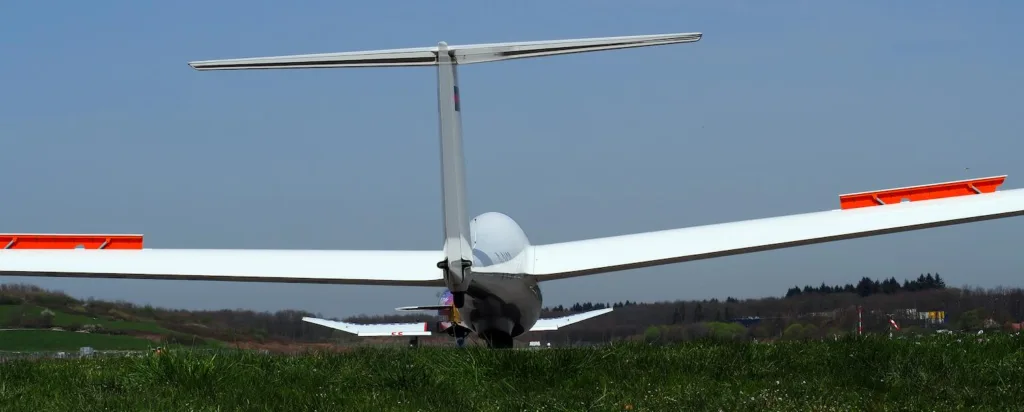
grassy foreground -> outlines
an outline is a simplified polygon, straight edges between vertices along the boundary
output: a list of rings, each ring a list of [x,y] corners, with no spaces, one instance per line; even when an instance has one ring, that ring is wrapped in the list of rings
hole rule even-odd
[[[151,411],[206,410],[430,411],[445,410],[529,411],[832,410],[1017,410],[1024,382],[1024,337],[1004,335],[979,338],[966,336],[913,339],[874,339],[766,344],[697,342],[668,346],[633,344],[591,348],[491,351],[476,348],[364,349],[343,353],[279,356],[240,352],[211,355],[178,350],[160,356],[0,362],[0,410],[62,411],[115,410]]]

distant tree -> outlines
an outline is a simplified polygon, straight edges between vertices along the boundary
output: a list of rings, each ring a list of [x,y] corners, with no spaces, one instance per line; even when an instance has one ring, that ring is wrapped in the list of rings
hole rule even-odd
[[[893,277],[882,282],[881,287],[881,293],[889,295],[895,294],[899,292],[901,288],[901,286],[897,280]]]
[[[863,277],[858,283],[856,287],[856,291],[859,296],[864,297],[870,296],[873,292],[873,281],[867,277]]]
[[[644,340],[648,343],[654,343],[660,340],[661,336],[661,329],[656,326],[650,326],[645,330],[644,335]]]
[[[39,327],[44,328],[51,328],[53,325],[53,321],[55,314],[53,311],[47,308],[47,309],[42,310],[39,316]]]
[[[711,322],[707,324],[709,336],[718,339],[738,340],[746,337],[749,333],[747,329],[740,324],[734,323]]]
[[[977,309],[970,310],[963,313],[959,316],[956,322],[957,327],[961,330],[970,331],[981,329],[984,326],[985,314],[981,308],[975,308]]]
[[[786,327],[783,333],[783,338],[789,340],[795,340],[802,339],[804,335],[803,330],[803,326],[798,323],[794,323]]]
[[[802,339],[814,339],[819,337],[819,329],[816,325],[812,324],[807,324],[803,326],[802,335]]]
[[[674,324],[682,324],[685,319],[685,304],[679,304],[674,310],[671,323]]]

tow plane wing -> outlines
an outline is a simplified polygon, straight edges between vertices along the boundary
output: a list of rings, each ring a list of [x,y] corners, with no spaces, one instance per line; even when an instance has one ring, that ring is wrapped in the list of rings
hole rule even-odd
[[[359,324],[308,317],[303,317],[303,321],[350,333],[359,336],[431,336],[430,322],[377,324]],[[555,318],[539,319],[530,331],[551,331],[601,315],[611,312],[614,308],[606,308]],[[406,310],[417,310],[415,306]]]
[[[531,329],[530,332],[541,331],[552,331],[585,320],[611,312],[614,308],[606,308],[555,318],[539,319]]]
[[[429,336],[432,334],[429,322],[407,323],[377,324],[359,324],[315,318],[307,317],[303,317],[303,321],[354,334],[361,337],[382,336]]]
[[[995,191],[1005,180],[1006,176],[993,177],[841,195],[839,209],[819,212],[733,222],[535,246],[531,248],[526,271],[541,281],[560,279],[630,269],[798,246],[1017,216],[1024,214],[1024,189]],[[503,272],[503,267],[497,265],[486,269],[491,272]]]

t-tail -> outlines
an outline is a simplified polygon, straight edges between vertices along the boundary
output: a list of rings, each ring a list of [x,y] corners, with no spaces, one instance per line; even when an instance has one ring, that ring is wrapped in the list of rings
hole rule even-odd
[[[702,33],[678,33],[670,34],[630,36],[449,46],[443,41],[432,47],[298,55],[189,62],[195,70],[279,69],[318,68],[437,66],[439,133],[441,148],[441,164],[445,260],[438,263],[438,268],[444,270],[445,285],[454,293],[454,305],[461,308],[464,295],[472,281],[473,254],[467,206],[465,165],[461,132],[461,108],[457,71],[458,65],[554,55],[694,42],[701,39]]]

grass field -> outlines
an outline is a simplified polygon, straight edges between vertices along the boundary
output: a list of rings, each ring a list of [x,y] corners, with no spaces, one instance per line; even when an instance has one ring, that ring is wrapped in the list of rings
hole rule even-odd
[[[133,336],[46,330],[2,330],[0,334],[0,351],[44,352],[57,351],[72,351],[76,352],[82,347],[91,347],[97,350],[146,350],[160,346],[181,348],[188,345],[187,337],[182,338],[182,344],[170,344]],[[204,349],[209,349],[223,347],[222,343],[208,340],[194,346]]]
[[[239,352],[214,355],[179,350],[158,357],[0,362],[0,409],[42,411],[85,410],[235,410],[434,411],[438,410],[537,411],[820,410],[1017,410],[1024,385],[1024,339],[1012,336],[987,337],[982,343],[967,335],[913,340],[874,339],[764,344],[696,342],[670,346],[620,345],[591,348],[489,351],[485,349],[362,349],[346,353],[278,356]]]
[[[9,330],[0,332],[0,351],[78,351],[79,348],[88,346],[98,350],[142,350],[159,345],[158,343],[142,338],[127,336],[83,333],[64,331],[38,330]]]

